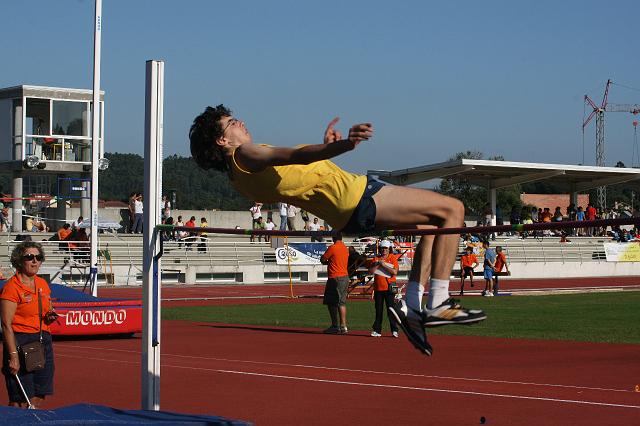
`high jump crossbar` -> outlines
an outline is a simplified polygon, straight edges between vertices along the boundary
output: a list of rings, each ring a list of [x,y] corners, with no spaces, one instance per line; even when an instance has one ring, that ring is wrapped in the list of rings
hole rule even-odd
[[[627,218],[605,219],[578,221],[550,222],[525,224],[442,228],[412,229],[380,230],[352,235],[365,235],[396,236],[401,235],[410,236],[454,234],[515,232],[572,228],[585,228],[630,225],[640,225],[640,217],[631,217]],[[166,225],[156,225],[156,230],[168,232],[175,231],[184,231],[192,233],[209,233],[243,235],[276,236],[332,236],[336,231],[293,231],[250,229],[218,228],[203,227],[197,228],[182,226]]]

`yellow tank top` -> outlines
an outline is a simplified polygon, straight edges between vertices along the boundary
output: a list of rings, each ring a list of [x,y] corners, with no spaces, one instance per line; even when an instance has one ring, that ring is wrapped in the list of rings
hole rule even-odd
[[[238,191],[251,200],[266,203],[282,202],[289,203],[308,211],[325,220],[335,229],[340,230],[346,225],[364,193],[367,177],[346,172],[329,160],[322,160],[306,165],[271,166],[259,172],[252,173],[243,169],[236,163],[234,150],[231,167],[231,183]]]

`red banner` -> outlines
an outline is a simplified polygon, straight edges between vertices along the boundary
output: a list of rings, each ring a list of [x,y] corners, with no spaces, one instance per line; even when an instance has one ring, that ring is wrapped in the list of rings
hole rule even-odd
[[[88,303],[80,303],[75,307],[68,303],[60,304],[66,306],[60,306],[54,303],[54,308],[60,316],[54,323],[50,325],[52,335],[92,335],[137,333],[142,331],[142,307],[140,302],[135,306],[119,304],[113,301],[111,305],[100,303],[96,306]]]

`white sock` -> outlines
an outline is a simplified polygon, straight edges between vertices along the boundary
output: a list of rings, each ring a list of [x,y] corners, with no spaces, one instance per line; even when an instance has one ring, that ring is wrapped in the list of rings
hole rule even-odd
[[[422,299],[424,292],[424,287],[417,282],[413,281],[408,281],[407,288],[405,296],[405,300],[408,307],[414,310],[421,311],[422,307]]]
[[[429,282],[429,289],[427,305],[427,309],[433,309],[441,304],[449,298],[449,280],[443,280],[431,278]]]

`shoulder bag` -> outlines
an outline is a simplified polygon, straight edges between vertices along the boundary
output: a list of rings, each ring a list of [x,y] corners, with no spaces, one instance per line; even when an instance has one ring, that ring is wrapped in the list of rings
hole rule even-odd
[[[39,340],[27,344],[21,345],[18,349],[22,366],[26,372],[32,372],[44,369],[45,365],[45,353],[42,335],[42,302],[40,293],[40,289],[38,289],[38,303],[39,327]]]

